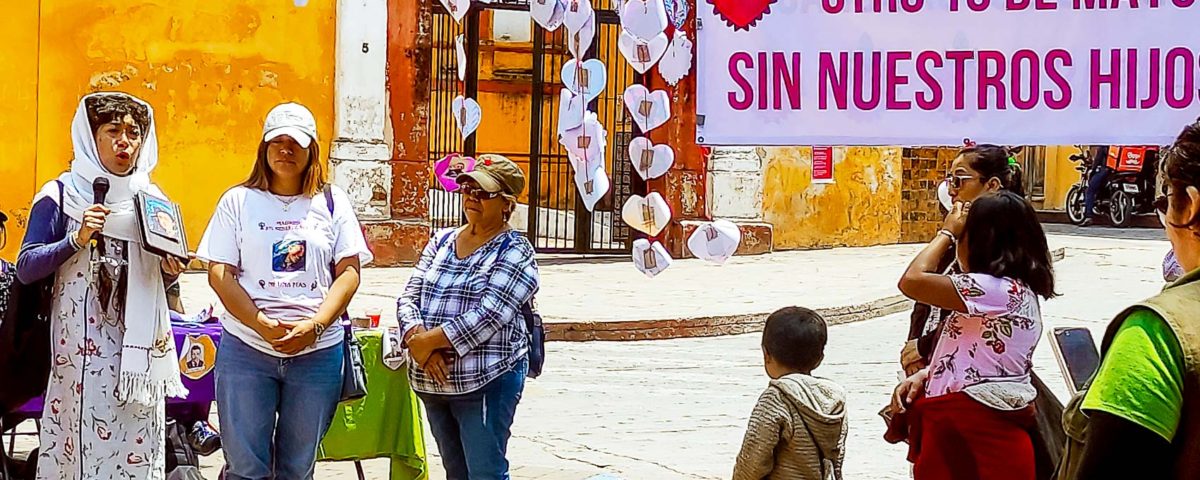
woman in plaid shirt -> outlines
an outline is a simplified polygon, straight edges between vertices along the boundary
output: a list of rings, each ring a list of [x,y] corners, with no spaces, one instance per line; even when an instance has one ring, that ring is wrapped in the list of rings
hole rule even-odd
[[[525,237],[509,228],[508,221],[525,186],[524,174],[512,160],[496,155],[480,156],[474,171],[458,176],[467,226],[438,232],[425,249],[403,295],[398,299],[398,315],[406,344],[415,364],[410,370],[411,385],[426,405],[427,415],[449,479],[509,479],[509,465],[505,455],[511,427],[528,368],[526,327],[519,315],[521,306],[532,299],[538,288],[539,278],[532,245]]]

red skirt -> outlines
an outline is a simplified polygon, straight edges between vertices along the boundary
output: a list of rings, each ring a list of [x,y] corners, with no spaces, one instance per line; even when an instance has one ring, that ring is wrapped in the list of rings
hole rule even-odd
[[[964,393],[954,393],[932,398],[920,398],[910,409],[909,455],[908,460],[914,463],[914,480],[1034,480],[1036,476],[1035,456],[1030,431],[1035,425],[1035,413],[1032,406],[1016,411],[1002,411],[991,408],[973,399]]]

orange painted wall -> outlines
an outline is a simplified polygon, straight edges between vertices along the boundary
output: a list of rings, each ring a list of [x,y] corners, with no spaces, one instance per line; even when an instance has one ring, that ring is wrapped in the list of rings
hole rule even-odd
[[[0,174],[4,187],[0,189],[0,210],[9,217],[6,245],[0,251],[0,257],[11,261],[15,260],[23,234],[30,201],[35,192],[35,175],[37,124],[38,58],[38,20],[39,6],[37,2],[15,2],[5,7],[5,14],[0,17],[0,64],[5,66],[5,74],[0,76],[0,96],[5,102],[4,112],[0,116],[0,139],[5,144],[4,153],[0,157]]]
[[[40,0],[40,12],[29,13],[18,7],[16,19],[8,14],[1,22],[40,25],[40,49],[0,41],[0,60],[18,55],[37,69],[20,72],[21,84],[36,84],[36,169],[31,158],[25,172],[37,172],[30,189],[56,176],[68,167],[71,158],[70,123],[80,96],[99,90],[122,90],[145,99],[156,109],[160,162],[153,179],[183,210],[190,243],[195,247],[222,192],[247,176],[258,145],[262,119],[272,106],[289,100],[308,105],[317,117],[323,157],[327,157],[333,127],[334,77],[335,0],[311,0],[302,8],[290,1],[264,0],[217,2],[206,0],[133,0],[119,3],[84,0]],[[30,134],[2,127],[0,138],[5,144],[30,143]],[[0,28],[8,38],[14,28]],[[8,86],[0,79],[0,92]],[[10,201],[7,192],[0,201]]]

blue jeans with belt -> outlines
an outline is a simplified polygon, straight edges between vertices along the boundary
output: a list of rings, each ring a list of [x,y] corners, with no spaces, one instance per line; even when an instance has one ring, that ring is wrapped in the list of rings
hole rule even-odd
[[[478,391],[460,395],[418,394],[424,403],[429,424],[441,455],[448,480],[506,480],[510,479],[509,466],[506,454],[517,405],[521,398],[528,369],[528,359],[521,359],[513,369],[497,378]]]
[[[341,394],[343,351],[343,344],[294,357],[281,358],[256,350],[226,331],[219,346],[216,363],[216,398],[226,466],[225,476],[226,480],[297,480],[313,478],[317,449],[330,424]]]

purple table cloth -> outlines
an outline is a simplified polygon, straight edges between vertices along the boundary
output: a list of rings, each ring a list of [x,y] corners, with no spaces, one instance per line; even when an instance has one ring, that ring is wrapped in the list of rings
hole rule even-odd
[[[186,399],[167,398],[167,416],[185,416],[197,420],[206,419],[212,404],[215,400],[215,384],[213,370],[215,365],[216,349],[220,342],[222,329],[218,322],[204,324],[186,323],[172,323],[176,349],[179,356],[183,384],[190,391]],[[15,413],[33,418],[40,417],[43,411],[43,397],[38,396],[19,408]]]

